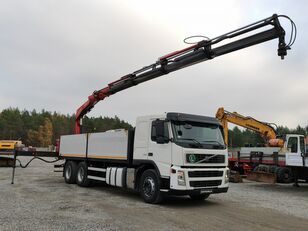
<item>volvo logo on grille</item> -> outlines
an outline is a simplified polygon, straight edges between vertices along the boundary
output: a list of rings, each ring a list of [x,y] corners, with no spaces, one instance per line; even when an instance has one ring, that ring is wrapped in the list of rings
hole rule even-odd
[[[203,162],[207,162],[212,158],[216,156],[217,156],[217,154],[215,155],[207,156],[203,159],[197,162],[198,163]]]
[[[187,162],[190,163],[195,163],[193,164],[200,163],[223,163],[225,162],[225,158],[224,155],[218,154],[197,154],[189,153],[191,154],[187,154],[186,159]]]

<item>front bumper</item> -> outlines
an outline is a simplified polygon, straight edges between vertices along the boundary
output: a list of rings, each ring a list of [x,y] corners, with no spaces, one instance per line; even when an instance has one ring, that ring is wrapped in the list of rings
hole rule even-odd
[[[215,193],[226,192],[229,186],[228,171],[229,169],[226,167],[208,168],[202,167],[204,168],[182,168],[177,166],[173,166],[172,169],[170,179],[170,191],[189,191],[194,192],[192,191],[207,193]]]
[[[172,190],[174,189],[166,190],[162,190],[162,193],[164,193],[168,195],[182,196],[187,195],[194,195],[207,194],[211,194],[226,193],[228,191],[228,187],[224,187],[226,188],[215,188],[209,189],[203,190],[205,189],[186,190]]]

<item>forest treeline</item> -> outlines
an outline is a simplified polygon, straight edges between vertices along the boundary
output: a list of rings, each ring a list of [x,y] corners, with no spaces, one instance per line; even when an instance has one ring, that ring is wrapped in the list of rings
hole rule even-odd
[[[229,141],[228,143],[229,147],[234,147],[232,148],[241,147],[248,145],[256,146],[264,144],[264,140],[259,134],[246,129],[242,130],[236,126],[231,130],[229,130]],[[298,125],[295,129],[291,129],[287,127],[281,126],[277,126],[276,131],[277,135],[290,134],[301,134],[307,137],[308,133],[308,126],[304,127],[302,127]]]
[[[74,133],[75,115],[65,115],[54,112],[50,112],[43,110],[39,112],[35,110],[31,111],[24,110],[20,110],[17,108],[9,108],[0,112],[0,139],[6,139],[21,140],[24,144],[37,147],[46,147],[49,145],[55,144],[60,135],[72,134]],[[99,132],[114,129],[123,128],[125,129],[132,128],[132,125],[120,119],[116,116],[112,118],[108,117],[89,117],[85,116],[83,120],[83,132]],[[242,130],[235,126],[232,130],[229,130],[229,146],[234,147],[240,147],[249,144],[256,145],[264,142],[260,135],[246,129]],[[308,134],[308,126],[304,127],[298,126],[294,129],[290,129],[286,127],[280,126],[277,128],[278,134],[294,133],[306,135]]]
[[[41,147],[45,147],[56,144],[56,140],[62,135],[70,134],[74,134],[75,119],[75,115],[65,115],[55,112],[51,112],[43,110],[40,113],[35,110],[31,111],[23,110],[22,111],[17,108],[9,108],[0,112],[0,140],[3,139],[20,140],[28,146]],[[83,131],[85,132],[104,131],[114,129],[123,128],[127,129],[132,127],[130,124],[120,119],[116,116],[112,118],[108,117],[89,117],[85,116],[83,119]]]

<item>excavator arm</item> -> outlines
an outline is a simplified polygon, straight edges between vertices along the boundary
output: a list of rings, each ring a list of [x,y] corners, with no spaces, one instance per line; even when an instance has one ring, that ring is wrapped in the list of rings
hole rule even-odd
[[[289,44],[285,44],[285,32],[279,21],[279,17],[287,17],[275,15],[264,19],[246,26],[222,35],[215,38],[201,41],[184,49],[170,53],[161,57],[154,63],[122,77],[116,81],[111,83],[106,87],[98,91],[94,91],[92,95],[89,96],[87,101],[77,110],[76,114],[75,133],[77,134],[81,133],[81,119],[86,114],[94,107],[96,103],[111,95],[141,83],[195,64],[226,54],[248,47],[274,39],[278,38],[278,55],[283,59],[287,54],[287,50],[290,49],[291,40]],[[229,39],[233,39],[242,35],[242,37],[234,41],[220,45],[219,44]],[[253,34],[251,32],[258,30],[267,27],[267,29],[257,33]]]
[[[283,144],[283,140],[277,139],[277,135],[275,129],[268,123],[259,121],[251,117],[246,117],[236,112],[229,112],[227,111],[222,107],[218,109],[216,114],[216,118],[221,121],[222,124],[224,129],[224,135],[226,144],[228,144],[228,122],[232,123],[253,131],[259,133],[264,139],[269,146],[282,146]]]

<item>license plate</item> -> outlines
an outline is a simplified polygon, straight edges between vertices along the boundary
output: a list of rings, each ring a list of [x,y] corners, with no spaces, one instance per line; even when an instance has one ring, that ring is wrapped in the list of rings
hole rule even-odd
[[[202,194],[207,193],[212,193],[212,190],[210,189],[203,189],[199,192]]]

